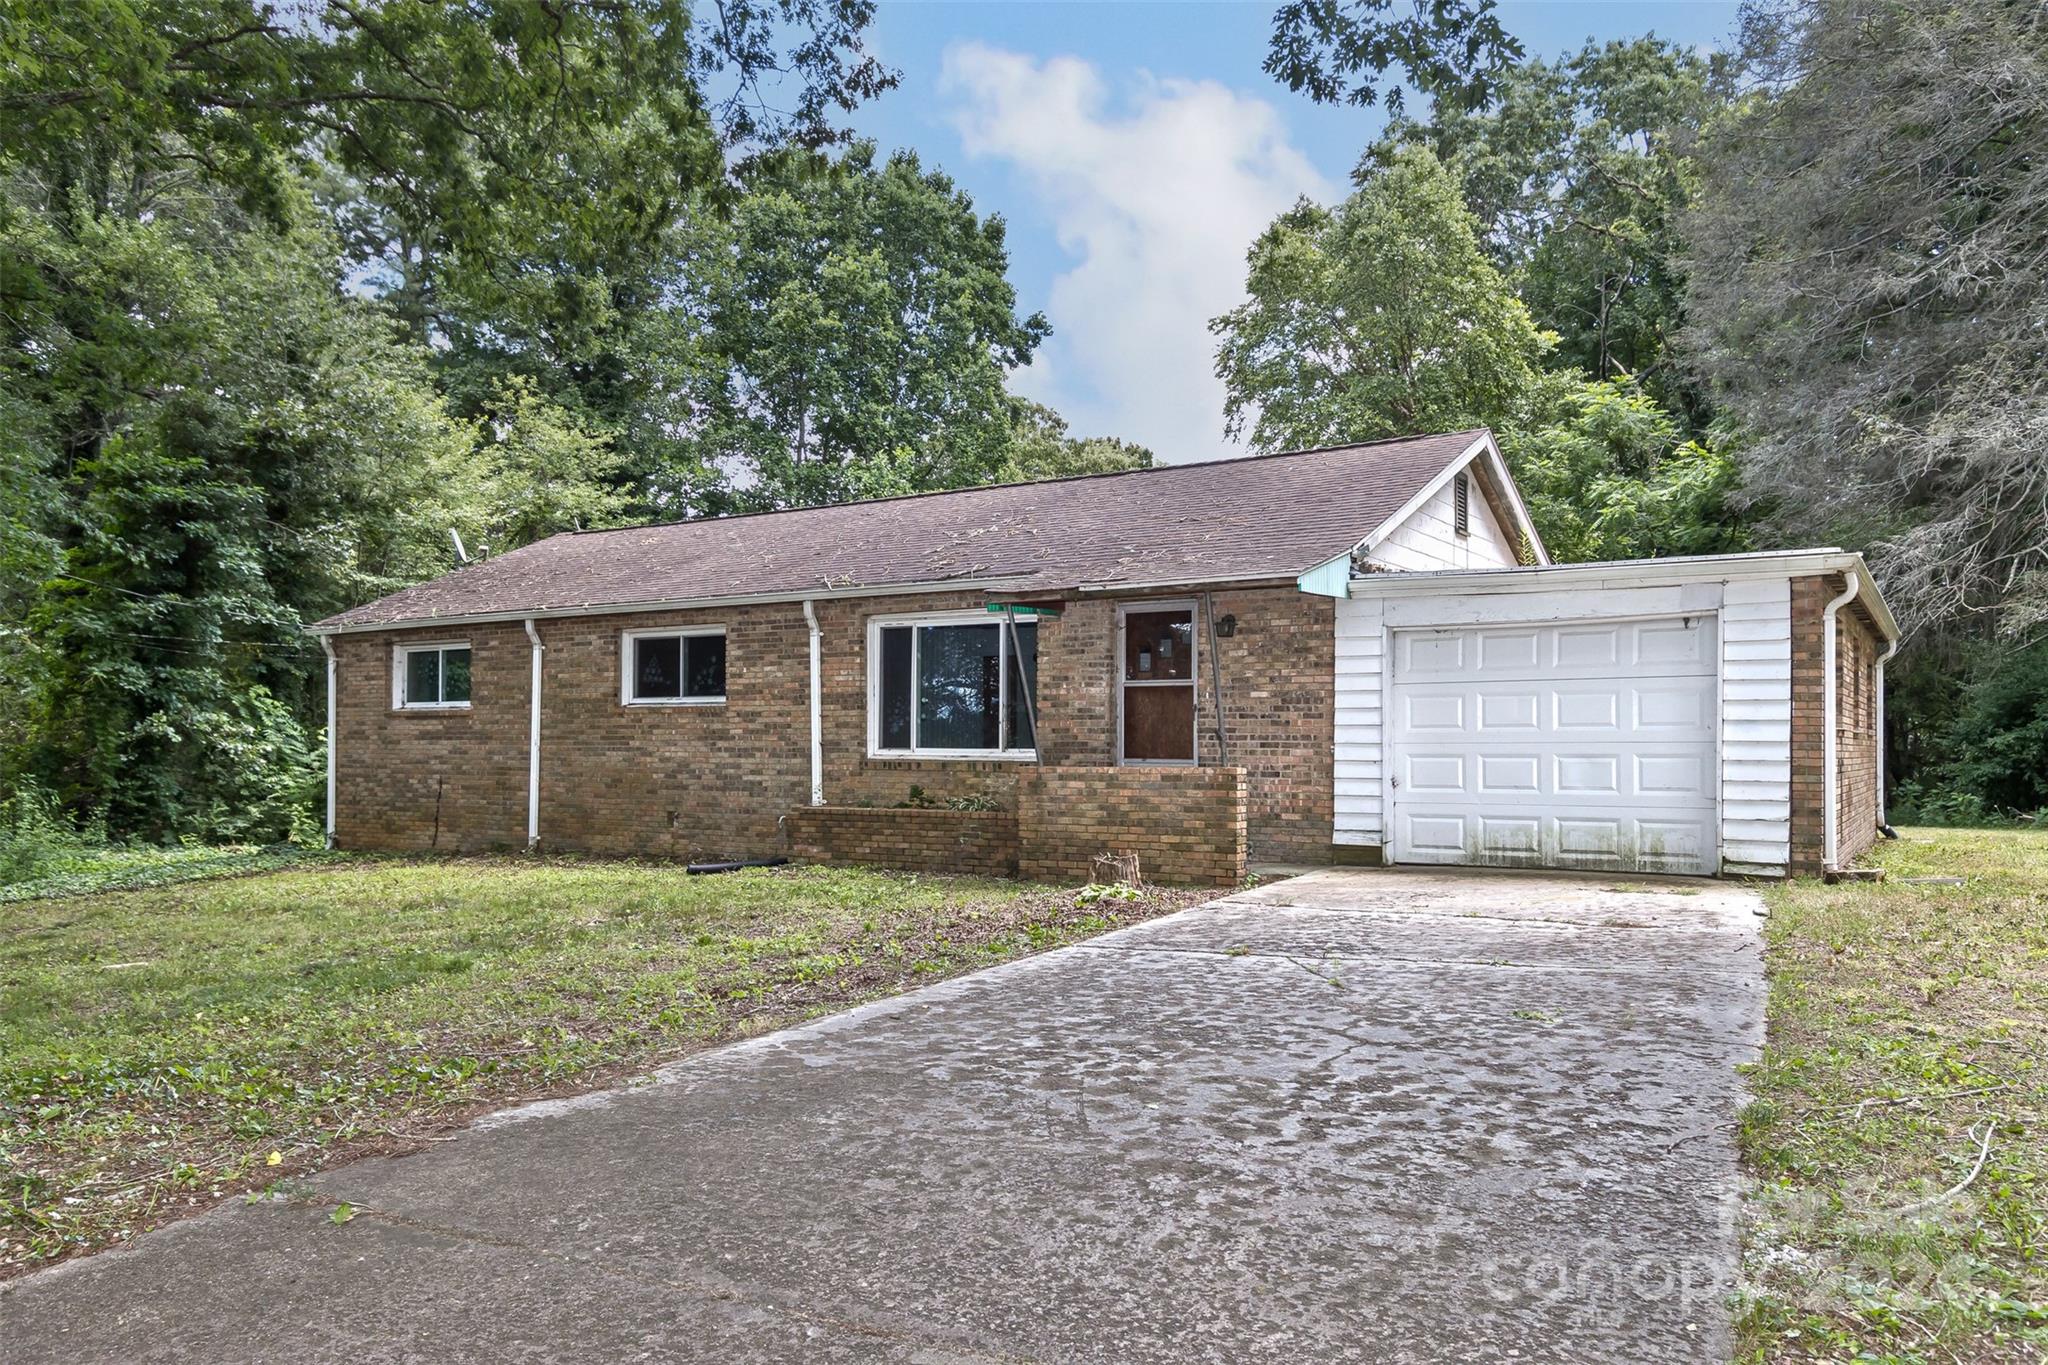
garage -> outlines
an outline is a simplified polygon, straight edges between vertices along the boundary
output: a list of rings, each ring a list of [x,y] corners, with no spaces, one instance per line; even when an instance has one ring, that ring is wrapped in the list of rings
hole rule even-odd
[[[1883,821],[1882,674],[1900,634],[1859,555],[1830,549],[1583,564],[1408,571],[1356,566],[1335,606],[1334,842],[1342,858],[1366,863],[1478,865],[1610,872],[1779,877],[1834,872],[1878,837]]]
[[[1550,625],[1423,629],[1395,631],[1389,806],[1394,860],[1403,863],[1550,866],[1614,871],[1704,874],[1715,868],[1718,791],[1715,617],[1703,615]]]

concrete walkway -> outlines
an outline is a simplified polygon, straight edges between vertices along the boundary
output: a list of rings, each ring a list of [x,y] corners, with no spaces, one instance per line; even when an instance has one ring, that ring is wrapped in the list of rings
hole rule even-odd
[[[1727,1356],[1739,1063],[1761,1045],[1762,991],[1755,896],[1715,883],[1618,884],[1558,877],[1323,871],[667,1067],[648,1085],[500,1114],[419,1156],[363,1161],[318,1178],[317,1190],[365,1210],[343,1226],[311,1204],[237,1204],[0,1289],[0,1356],[11,1362],[562,1360],[893,1362],[1709,1361]]]

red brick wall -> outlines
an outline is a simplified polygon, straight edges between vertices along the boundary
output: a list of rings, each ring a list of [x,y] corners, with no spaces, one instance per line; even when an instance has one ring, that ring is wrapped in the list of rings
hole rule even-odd
[[[1222,667],[1225,758],[1246,771],[1250,857],[1257,861],[1329,862],[1332,856],[1334,823],[1334,693],[1335,601],[1289,588],[1215,593],[1214,613],[1237,618],[1234,637],[1216,641],[1216,656]],[[1213,697],[1206,658],[1199,683],[1201,763],[1218,763]]]
[[[1087,881],[1095,855],[1106,852],[1137,854],[1142,879],[1165,884],[1231,887],[1242,881],[1246,869],[1248,800],[1246,774],[1238,767],[1051,767],[1034,770],[1021,781],[1018,794],[1019,870],[1026,878],[1060,882]]]
[[[434,629],[340,637],[334,641],[338,660],[336,802],[339,840],[344,847],[361,849],[466,851],[525,847],[527,797],[529,651],[522,627],[516,623],[460,630]],[[472,707],[467,710],[393,710],[392,701],[393,648],[396,644],[465,639],[472,646]]]
[[[541,837],[546,846],[688,858],[761,856],[785,851],[784,815],[809,801],[808,642],[800,603],[709,610],[553,619],[538,622],[544,645]],[[341,710],[338,727],[337,834],[342,846],[387,849],[520,847],[525,835],[529,654],[522,626],[514,624],[338,637]],[[1215,612],[1237,617],[1236,637],[1219,642],[1228,760],[1246,769],[1251,857],[1327,860],[1331,843],[1333,604],[1286,587],[1217,594]],[[822,636],[824,787],[832,805],[893,807],[917,784],[935,799],[980,794],[1015,810],[1019,777],[1037,765],[1012,761],[879,759],[867,757],[866,638],[872,616],[981,607],[983,594],[952,593],[823,601],[816,605]],[[1116,746],[1115,602],[1098,599],[1066,603],[1063,616],[1041,623],[1038,706],[1043,765],[1109,767]],[[620,702],[621,631],[711,625],[728,632],[727,702],[719,706],[626,706]],[[390,707],[391,646],[397,638],[468,640],[475,652],[471,711],[397,712]],[[1219,759],[1206,633],[1197,683],[1201,762]]]
[[[547,620],[537,623],[544,645],[541,829],[544,844],[609,853],[705,859],[772,856],[784,847],[779,821],[791,806],[809,798],[807,628],[798,606],[767,606]],[[621,632],[656,627],[699,627],[723,625],[727,636],[727,701],[721,705],[627,705],[621,702]]]
[[[1826,605],[1847,586],[1841,575],[1798,577],[1791,582],[1792,639],[1792,876],[1819,876],[1824,870],[1825,770],[1824,614]],[[1881,649],[1879,634],[1859,603],[1850,603],[1837,614],[1837,859],[1844,864],[1875,843],[1878,813],[1875,661]]]
[[[985,812],[942,809],[897,809],[826,805],[793,809],[788,816],[791,856],[805,862],[858,864],[920,872],[949,872],[1014,877],[1018,869],[1018,819],[1013,811]]]

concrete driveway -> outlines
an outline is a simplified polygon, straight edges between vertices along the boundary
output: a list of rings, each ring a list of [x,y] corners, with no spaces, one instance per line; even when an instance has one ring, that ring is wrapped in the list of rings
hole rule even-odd
[[[1725,1358],[1733,1258],[1735,1068],[1761,1045],[1762,990],[1755,896],[1715,883],[1623,884],[1556,877],[1335,871],[1313,874],[673,1065],[641,1087],[503,1113],[418,1156],[360,1162],[318,1178],[317,1190],[365,1210],[343,1226],[314,1204],[237,1204],[0,1290],[0,1356],[12,1362],[562,1360],[994,1362],[1683,1361]]]

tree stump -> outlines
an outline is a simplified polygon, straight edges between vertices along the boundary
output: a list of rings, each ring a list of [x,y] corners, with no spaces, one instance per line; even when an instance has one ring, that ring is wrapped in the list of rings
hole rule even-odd
[[[1139,858],[1133,853],[1102,853],[1094,857],[1092,867],[1092,880],[1099,884],[1123,884],[1136,887],[1141,884]]]

